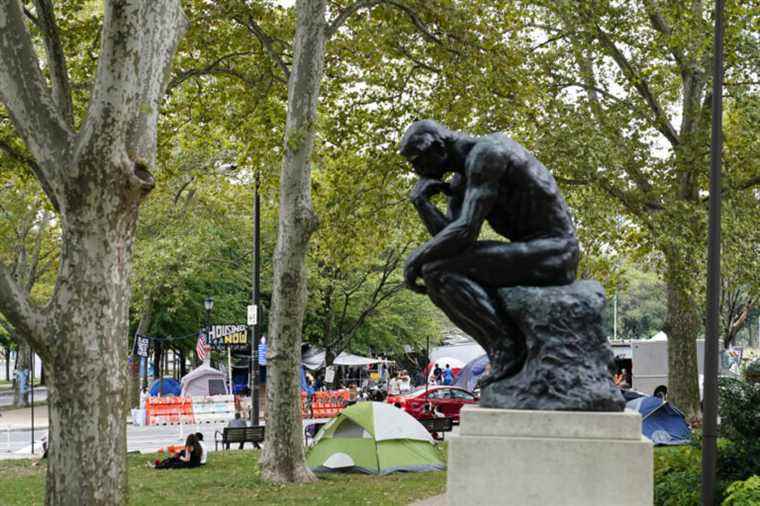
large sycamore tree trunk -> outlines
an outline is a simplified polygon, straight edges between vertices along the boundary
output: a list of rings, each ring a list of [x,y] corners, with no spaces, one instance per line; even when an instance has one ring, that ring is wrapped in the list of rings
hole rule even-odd
[[[285,135],[285,152],[280,181],[280,205],[277,243],[274,257],[273,296],[270,326],[267,428],[267,440],[262,457],[262,478],[275,482],[303,482],[315,480],[314,475],[305,467],[300,400],[299,370],[303,322],[307,295],[305,258],[309,239],[317,225],[317,218],[312,208],[310,192],[310,159],[313,146],[318,100],[323,68],[326,32],[325,13],[325,0],[297,0],[297,24],[294,45],[294,60],[289,81],[287,121]]]
[[[668,373],[669,399],[690,418],[701,418],[698,376],[694,373],[698,370],[696,346],[696,341],[702,331],[700,304],[694,297],[694,292],[684,279],[683,263],[671,256],[667,261],[666,283],[667,303],[667,315],[666,326],[668,337]]]
[[[66,66],[50,0],[34,1],[45,42],[51,84],[44,79],[19,0],[0,2],[0,98],[35,160],[34,171],[59,217],[63,233],[59,273],[53,295],[46,307],[36,307],[6,269],[0,265],[0,310],[42,357],[46,365],[49,394],[50,437],[46,505],[120,505],[126,503],[126,435],[127,351],[126,347],[132,250],[139,205],[155,184],[149,170],[155,162],[158,109],[176,46],[187,25],[179,0],[106,0],[97,74],[88,109],[77,132],[74,127]]]

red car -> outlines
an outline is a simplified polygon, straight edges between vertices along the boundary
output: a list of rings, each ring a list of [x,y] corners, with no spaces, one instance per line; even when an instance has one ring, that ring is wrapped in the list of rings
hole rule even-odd
[[[477,404],[478,398],[472,393],[459,387],[449,386],[432,385],[427,388],[421,387],[408,393],[399,395],[391,395],[386,398],[386,402],[396,405],[418,419],[430,418],[432,415],[425,411],[425,404],[429,403],[433,405],[435,409],[447,417],[451,418],[455,423],[459,422],[461,407],[466,404]]]

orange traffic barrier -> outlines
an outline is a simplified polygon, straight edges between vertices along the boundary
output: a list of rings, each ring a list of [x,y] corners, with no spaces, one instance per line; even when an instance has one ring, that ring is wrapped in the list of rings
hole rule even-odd
[[[191,398],[177,397],[151,397],[146,400],[145,408],[146,414],[146,424],[150,425],[164,423],[194,423],[192,400]]]

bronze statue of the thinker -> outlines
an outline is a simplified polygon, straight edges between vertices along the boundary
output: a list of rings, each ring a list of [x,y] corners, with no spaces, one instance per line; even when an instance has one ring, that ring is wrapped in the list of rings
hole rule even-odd
[[[488,353],[492,368],[491,376],[482,382],[483,386],[514,376],[524,368],[531,346],[525,330],[508,307],[511,297],[502,290],[512,287],[559,287],[574,284],[579,256],[579,247],[570,213],[551,173],[521,145],[502,134],[475,137],[452,131],[431,119],[412,123],[402,138],[399,151],[410,163],[419,179],[411,194],[411,200],[432,238],[416,249],[407,259],[404,275],[409,289],[425,294],[458,326],[477,340]],[[506,241],[478,240],[485,222]],[[447,196],[448,208],[444,215],[430,199],[440,194]]]

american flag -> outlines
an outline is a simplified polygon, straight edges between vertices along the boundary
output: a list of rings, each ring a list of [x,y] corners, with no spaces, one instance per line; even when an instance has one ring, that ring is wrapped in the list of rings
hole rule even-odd
[[[206,336],[204,332],[200,332],[196,346],[196,352],[198,357],[200,361],[204,361],[208,354],[209,348],[206,341]]]

